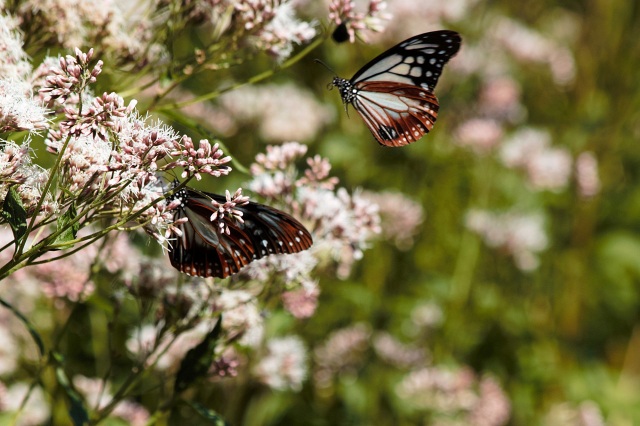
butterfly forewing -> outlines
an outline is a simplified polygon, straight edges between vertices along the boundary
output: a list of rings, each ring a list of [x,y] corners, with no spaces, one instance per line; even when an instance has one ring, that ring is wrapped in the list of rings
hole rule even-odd
[[[433,92],[444,66],[458,51],[461,43],[461,37],[456,31],[442,30],[417,35],[406,40],[384,52],[362,67],[350,80],[352,84],[364,81],[385,81],[409,84],[426,88]]]
[[[243,267],[255,260],[271,254],[287,254],[299,252],[309,248],[312,243],[311,235],[302,224],[288,214],[273,208],[257,203],[250,202],[246,205],[234,207],[243,213],[244,224],[237,220],[225,220],[229,230],[228,234],[218,227],[217,222],[211,222],[210,217],[215,212],[211,199],[223,204],[226,200],[224,196],[185,189],[175,196],[183,201],[175,214],[174,221],[184,217],[189,220],[179,226],[183,234],[171,243],[169,250],[169,254],[172,265],[177,269],[190,275],[206,277],[214,276],[224,278],[236,273]]]
[[[333,84],[339,88],[344,103],[353,105],[356,110],[363,118],[369,129],[380,144],[394,147],[406,145],[419,139],[433,128],[439,107],[438,101],[433,92],[444,66],[459,50],[461,39],[457,32],[444,30],[417,35],[406,40],[379,55],[359,70],[350,81],[335,77]]]

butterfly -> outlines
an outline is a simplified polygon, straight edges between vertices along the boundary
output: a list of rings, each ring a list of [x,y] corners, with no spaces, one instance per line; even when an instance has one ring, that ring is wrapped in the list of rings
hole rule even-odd
[[[338,87],[344,105],[351,104],[360,115],[379,144],[392,147],[403,146],[416,141],[431,130],[436,120],[439,104],[433,92],[444,66],[459,50],[461,43],[461,37],[456,31],[442,30],[417,35],[405,40],[379,55],[364,66],[349,80],[335,76],[330,86]]]
[[[236,273],[250,262],[272,254],[288,254],[295,253],[308,249],[312,244],[312,238],[309,232],[302,224],[287,213],[262,204],[253,202],[243,205],[236,205],[234,209],[242,212],[242,220],[224,218],[228,227],[229,233],[220,228],[217,221],[211,222],[211,215],[218,211],[211,200],[223,204],[228,200],[225,196],[183,188],[169,198],[168,201],[179,200],[180,204],[174,214],[174,222],[178,221],[177,227],[181,232],[176,241],[172,241],[168,250],[172,266],[182,272],[192,276],[225,278]],[[187,218],[187,222],[181,223],[181,218]]]

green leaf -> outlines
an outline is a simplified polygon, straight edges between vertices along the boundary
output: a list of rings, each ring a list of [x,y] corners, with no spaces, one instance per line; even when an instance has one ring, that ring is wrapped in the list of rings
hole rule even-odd
[[[10,224],[16,243],[26,234],[27,224],[27,214],[16,190],[15,187],[11,187],[7,193],[2,208],[2,212],[0,213],[5,220]]]
[[[74,240],[76,236],[79,229],[79,222],[73,222],[77,216],[77,212],[74,205],[71,205],[64,214],[59,217],[57,221],[57,231],[61,232],[57,237],[54,242],[54,244],[59,244]]]
[[[72,421],[75,426],[89,425],[89,416],[82,397],[72,386],[67,376],[62,367],[58,366],[56,369],[56,376],[59,384],[63,388],[69,399],[69,415]],[[56,357],[54,353],[53,357],[60,360],[60,357]]]
[[[218,414],[214,411],[205,407],[197,402],[189,401],[185,402],[198,413],[202,417],[207,420],[208,420],[208,424],[215,426],[225,426],[229,424]]]
[[[12,311],[15,316],[23,322],[39,349],[41,356],[45,356],[45,349],[44,344],[41,337],[27,318],[19,311],[4,299],[0,298],[0,304],[4,306],[8,309]]]
[[[188,351],[182,361],[174,385],[174,392],[180,392],[186,389],[193,382],[197,379],[206,375],[210,366],[214,359],[217,340],[221,331],[221,316],[212,331],[208,333],[198,345]]]

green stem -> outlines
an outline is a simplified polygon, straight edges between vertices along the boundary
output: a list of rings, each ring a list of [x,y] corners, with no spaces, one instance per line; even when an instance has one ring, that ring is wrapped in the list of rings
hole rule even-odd
[[[34,259],[48,251],[54,246],[52,243],[64,230],[58,230],[48,236],[35,245],[26,253],[21,254],[18,258],[15,257],[0,269],[0,281],[12,273],[23,267],[22,262],[29,259]],[[140,216],[147,210],[186,186],[190,179],[187,179],[175,188],[169,191],[162,197],[157,198],[131,215],[127,216],[114,224],[91,235],[64,243],[65,246],[74,243],[90,240],[95,241],[113,230],[122,227],[128,222],[136,219]],[[79,221],[82,216],[78,215],[74,220],[69,222],[69,226]]]
[[[265,71],[245,81],[237,83],[226,88],[215,91],[199,96],[187,101],[171,103],[158,108],[159,111],[163,111],[183,108],[183,107],[213,99],[214,99],[225,93],[246,85],[257,83],[267,79],[279,72],[292,66],[318,47],[325,41],[325,37],[319,37],[297,54],[286,61],[281,65],[273,69]]]
[[[62,147],[59,151],[54,164],[50,171],[49,176],[41,193],[41,196],[35,209],[24,236],[17,248],[14,257],[19,257],[24,249],[28,236],[32,231],[39,212],[54,181],[61,164],[63,156],[70,142],[72,135],[69,133]],[[78,110],[80,116],[82,113],[82,92],[79,93]],[[0,277],[1,280],[4,277]]]
[[[455,307],[459,308],[465,305],[468,300],[474,275],[480,252],[480,241],[470,230],[465,230],[460,242],[460,247],[452,279],[451,294],[451,300]],[[481,182],[481,186],[478,191],[478,205],[481,209],[488,204],[492,188],[493,172],[494,168],[486,164],[479,164],[480,169],[481,179],[477,179],[476,182]]]

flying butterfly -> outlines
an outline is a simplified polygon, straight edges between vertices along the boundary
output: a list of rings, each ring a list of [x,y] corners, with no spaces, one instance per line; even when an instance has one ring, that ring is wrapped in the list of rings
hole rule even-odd
[[[287,213],[265,205],[253,202],[243,205],[236,205],[234,209],[242,212],[242,221],[224,219],[230,233],[228,234],[210,219],[217,210],[211,200],[224,204],[227,200],[225,196],[183,188],[168,199],[168,201],[179,200],[180,204],[174,215],[174,222],[178,221],[178,227],[182,235],[170,243],[169,252],[171,264],[180,271],[193,276],[225,278],[236,273],[250,262],[272,254],[288,254],[295,253],[308,249],[312,244],[312,238],[308,230],[299,222]],[[181,218],[188,218],[186,222],[181,223]]]
[[[331,84],[339,89],[343,103],[347,105],[351,104],[360,115],[379,144],[392,147],[404,146],[416,141],[431,130],[436,120],[439,104],[433,92],[444,66],[459,50],[461,43],[461,37],[456,31],[442,30],[417,35],[405,40],[376,57],[359,70],[350,80],[335,76]]]

